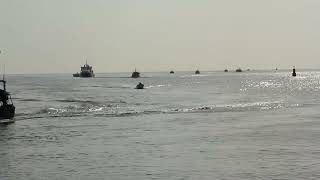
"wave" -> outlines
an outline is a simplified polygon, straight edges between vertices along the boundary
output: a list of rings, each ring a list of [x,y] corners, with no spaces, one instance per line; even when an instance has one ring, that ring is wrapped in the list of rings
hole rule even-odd
[[[180,76],[180,78],[184,78],[195,77],[207,77],[211,75],[207,74],[193,74],[191,75],[184,75]]]
[[[94,104],[99,103],[95,101],[85,100],[71,99],[62,99],[60,100],[56,100],[57,102],[70,103],[89,103]]]
[[[235,104],[217,105],[206,105],[194,107],[176,108],[171,108],[155,109],[157,108],[149,109],[141,109],[136,106],[130,107],[124,107],[105,105],[93,106],[95,105],[77,106],[77,105],[61,107],[47,107],[42,109],[37,112],[30,114],[17,114],[17,119],[47,118],[66,117],[78,117],[82,116],[105,117],[120,117],[135,116],[155,114],[166,114],[189,113],[218,113],[237,112],[260,111],[267,111],[280,109],[285,108],[296,108],[302,105],[296,104],[288,105],[281,101],[275,101],[273,102],[264,102],[242,103]]]
[[[111,89],[130,89],[134,86],[109,86],[107,87],[104,88]]]
[[[16,98],[13,98],[11,99],[16,100],[26,102],[39,102],[42,100],[38,99],[34,99],[30,98],[31,99]]]
[[[276,102],[264,102],[244,103],[235,104],[223,105],[212,105],[196,107],[192,108],[188,108],[176,109],[173,111],[178,112],[183,112],[187,113],[190,112],[194,113],[203,112],[237,112],[256,111],[262,111],[276,109],[280,109],[286,107],[286,106],[283,102],[279,101],[274,101]]]
[[[69,103],[78,103],[86,105],[99,105],[104,103],[105,104],[127,104],[127,102],[122,100],[116,101],[107,101],[103,102],[97,101],[88,100],[72,99],[59,99],[61,100],[56,100],[56,102]]]
[[[151,88],[164,87],[169,87],[171,85],[167,84],[169,85],[152,85],[145,87],[146,89]]]

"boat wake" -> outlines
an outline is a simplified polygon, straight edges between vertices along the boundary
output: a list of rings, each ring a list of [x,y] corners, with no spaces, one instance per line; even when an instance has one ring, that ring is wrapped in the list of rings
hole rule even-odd
[[[243,103],[236,104],[216,105],[207,105],[192,107],[183,107],[179,108],[167,107],[163,108],[155,107],[148,109],[144,107],[151,107],[144,104],[134,104],[130,105],[126,104],[125,105],[117,104],[98,104],[94,105],[89,103],[87,104],[73,105],[54,107],[47,107],[42,109],[37,112],[30,114],[17,114],[17,120],[20,119],[53,118],[72,117],[83,117],[87,116],[96,117],[120,117],[135,116],[157,114],[165,114],[188,113],[215,113],[238,112],[267,111],[280,109],[287,108],[291,108],[298,107],[301,105],[293,104],[291,105],[281,101],[275,101],[273,102],[265,102]]]
[[[168,84],[166,85],[152,85],[145,87],[146,89],[153,88],[166,87],[172,86]]]

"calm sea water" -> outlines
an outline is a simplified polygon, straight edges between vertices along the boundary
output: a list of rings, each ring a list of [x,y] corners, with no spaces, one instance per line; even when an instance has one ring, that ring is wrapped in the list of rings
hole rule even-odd
[[[98,74],[96,79],[81,79],[73,78],[69,75],[8,75],[8,89],[12,93],[17,110],[16,123],[8,126],[0,126],[0,180],[44,179],[57,180],[65,179],[72,180],[99,180],[103,179],[120,180],[166,179],[170,180],[253,179],[320,179],[320,72],[312,71],[300,72],[296,78],[290,77],[290,72],[258,72],[252,71],[242,73],[204,72],[200,75],[192,75],[193,72],[179,72],[173,75],[166,73],[143,73],[144,78],[136,79],[126,78],[130,73],[108,74]],[[147,88],[143,90],[133,89],[140,80]]]

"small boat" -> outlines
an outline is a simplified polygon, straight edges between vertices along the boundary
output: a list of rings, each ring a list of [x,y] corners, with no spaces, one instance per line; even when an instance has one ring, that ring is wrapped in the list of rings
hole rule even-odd
[[[195,74],[200,74],[200,70],[199,72],[198,68],[195,72]]]
[[[236,69],[236,72],[242,72],[242,70],[243,69],[240,68]]]
[[[294,65],[292,75],[294,77],[296,77],[296,70]]]
[[[81,69],[80,73],[77,73],[73,74],[73,77],[89,78],[91,78],[95,77],[95,76],[92,66],[90,66],[86,61],[86,64],[85,65],[81,67]]]
[[[174,74],[175,73],[172,69],[170,72],[170,74]]]
[[[0,124],[8,124],[13,123],[15,122],[13,118],[14,118],[15,114],[15,106],[13,105],[11,97],[9,92],[6,91],[6,82],[3,77],[3,80],[0,80],[0,83],[3,83],[3,89],[0,89],[0,104],[1,102],[0,109]]]
[[[135,68],[135,71],[132,73],[131,78],[139,78],[140,76],[140,72],[137,72]]]
[[[228,72],[228,69],[225,69],[224,72]]]
[[[140,81],[139,83],[136,87],[136,89],[144,89],[144,83],[143,85]]]
[[[73,77],[80,77],[80,73],[76,72],[78,73],[73,74]]]

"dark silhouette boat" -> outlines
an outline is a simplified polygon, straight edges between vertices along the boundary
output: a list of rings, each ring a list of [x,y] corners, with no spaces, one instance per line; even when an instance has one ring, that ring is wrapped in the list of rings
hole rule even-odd
[[[80,77],[80,73],[76,72],[78,73],[73,74],[73,77]]]
[[[139,78],[140,76],[140,72],[137,72],[135,68],[135,71],[132,73],[131,78]]]
[[[236,72],[242,72],[242,70],[243,69],[240,68],[236,69]]]
[[[175,73],[172,69],[170,72],[170,74],[174,74]]]
[[[195,72],[195,74],[200,74],[200,70],[199,72],[198,68]]]
[[[294,77],[296,77],[296,70],[294,65],[292,75]]]
[[[73,77],[89,78],[91,78],[95,77],[95,76],[92,66],[90,66],[86,61],[86,64],[85,65],[81,67],[81,69],[80,73],[77,73],[73,74]]]
[[[6,91],[6,82],[3,77],[3,80],[0,80],[0,83],[3,83],[3,89],[0,89],[0,104],[1,102],[0,109],[0,124],[7,124],[14,123],[14,119],[13,119],[15,115],[15,106],[14,106],[9,92]]]
[[[140,81],[139,83],[136,87],[136,89],[144,89],[144,83],[143,85]]]
[[[81,67],[80,77],[85,78],[95,77],[94,70],[93,72],[92,66],[88,65],[87,61],[85,65]]]
[[[225,69],[224,72],[228,72],[228,69]]]

